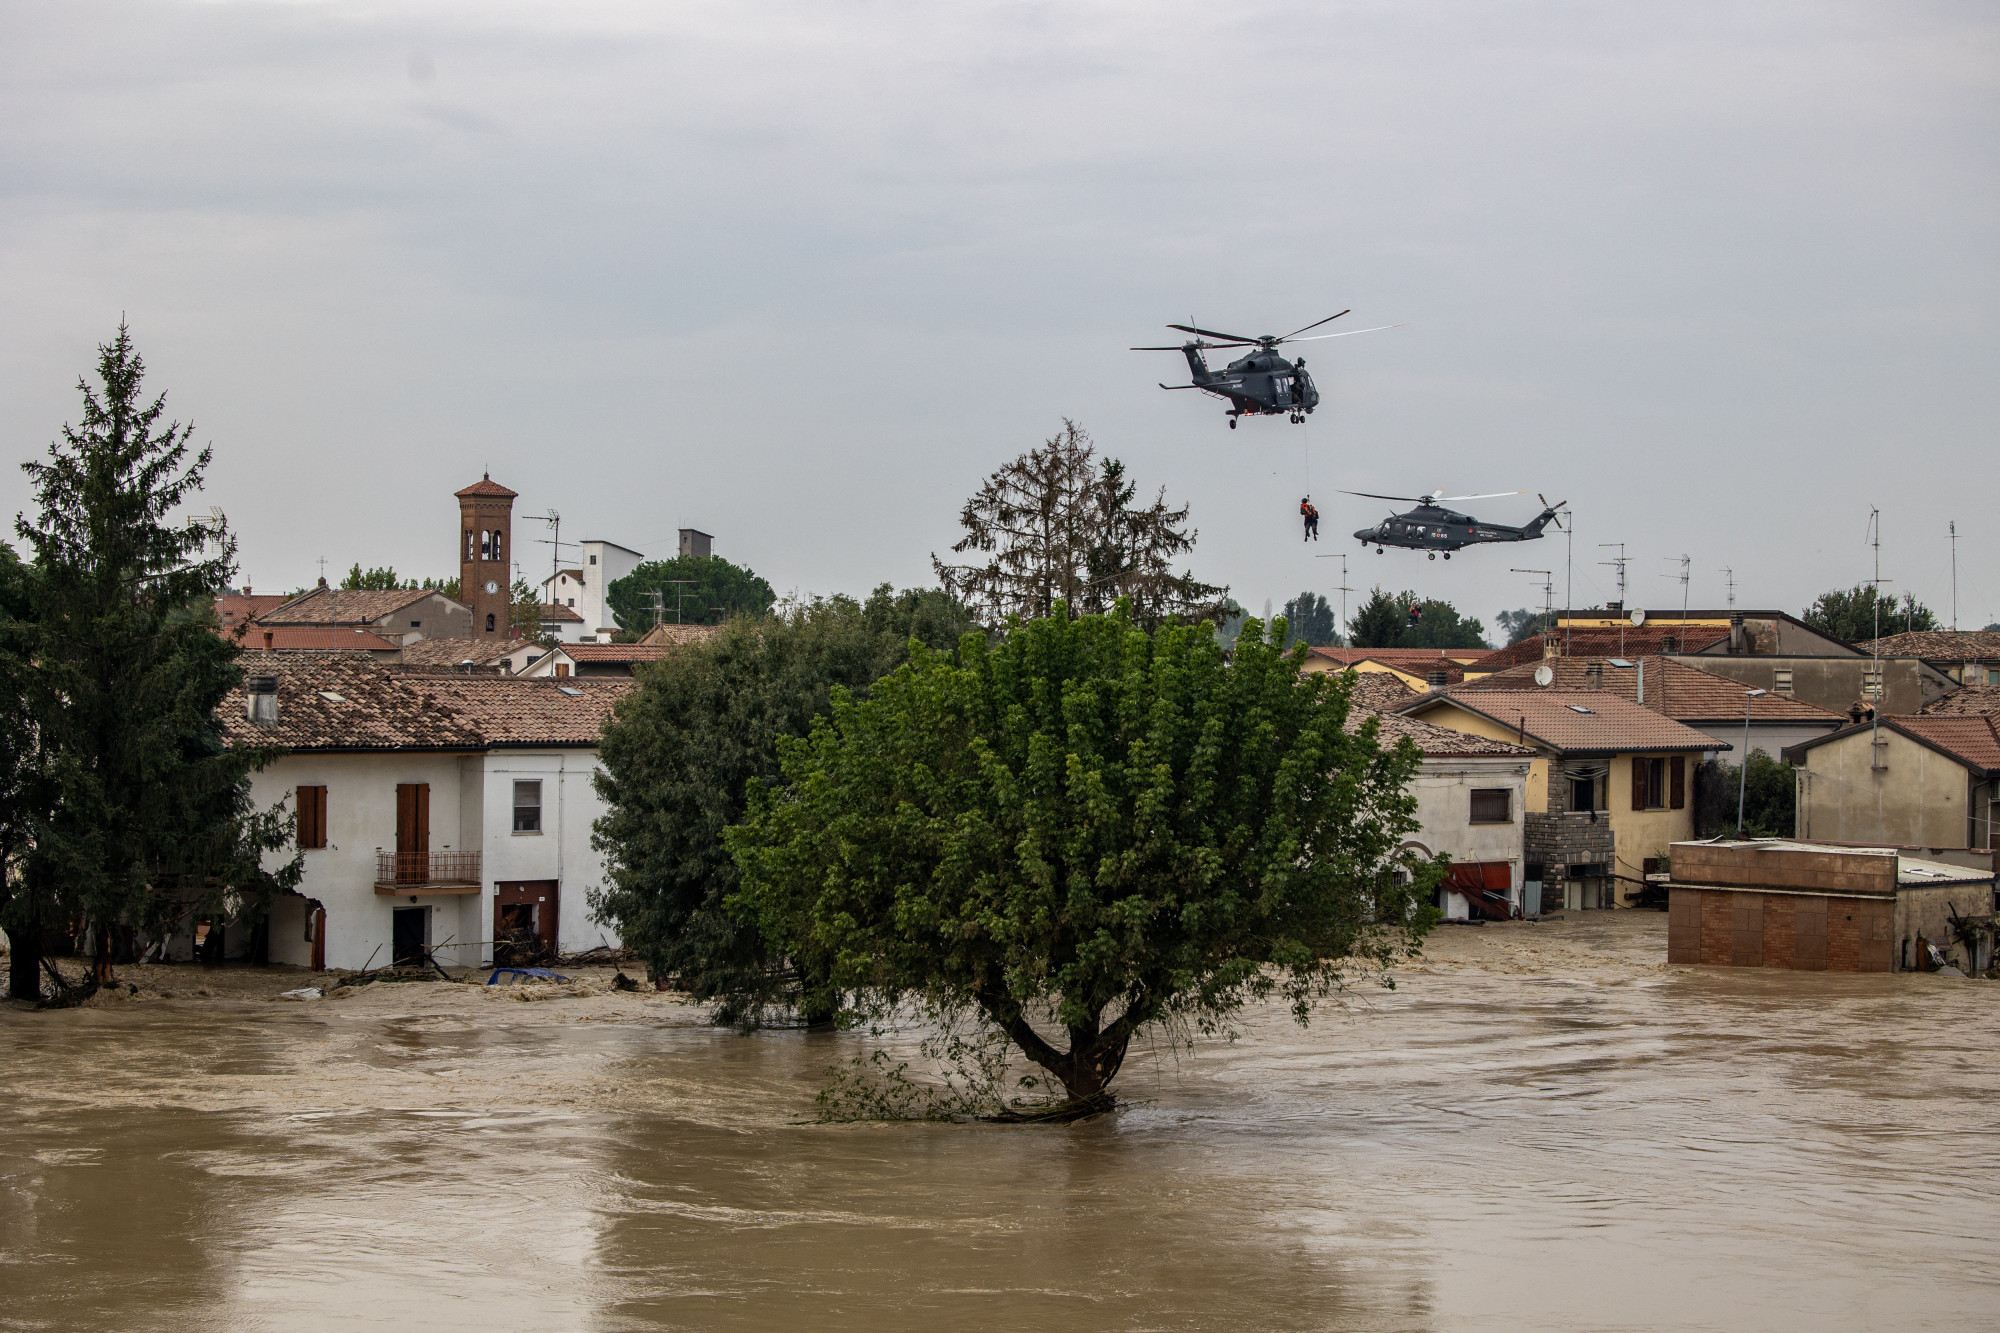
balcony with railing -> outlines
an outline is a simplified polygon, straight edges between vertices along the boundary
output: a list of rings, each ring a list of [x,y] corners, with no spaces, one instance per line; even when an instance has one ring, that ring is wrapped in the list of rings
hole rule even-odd
[[[377,894],[474,894],[481,890],[481,852],[443,851],[439,852],[379,852],[375,888]]]

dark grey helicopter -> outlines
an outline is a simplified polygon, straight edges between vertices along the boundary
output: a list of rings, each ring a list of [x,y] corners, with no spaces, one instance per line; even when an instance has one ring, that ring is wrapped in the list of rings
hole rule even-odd
[[[1274,350],[1282,344],[1363,333],[1397,326],[1382,326],[1303,338],[1299,335],[1351,312],[1345,310],[1287,335],[1250,337],[1217,332],[1186,325],[1171,324],[1167,327],[1196,335],[1195,339],[1178,346],[1136,347],[1129,350],[1180,351],[1186,356],[1194,382],[1184,386],[1159,385],[1164,389],[1200,389],[1229,400],[1228,423],[1233,430],[1240,415],[1287,415],[1294,424],[1302,423],[1320,402],[1319,393],[1305,370],[1304,360],[1288,361]],[[1247,346],[1256,349],[1229,364],[1223,371],[1211,371],[1202,354],[1209,349]]]
[[[1452,552],[1471,545],[1539,539],[1566,502],[1549,505],[1541,495],[1545,508],[1535,519],[1520,527],[1480,522],[1472,517],[1444,507],[1446,503],[1527,494],[1523,491],[1447,497],[1439,490],[1428,497],[1405,497],[1352,492],[1343,493],[1371,498],[1415,503],[1417,508],[1385,519],[1373,527],[1354,532],[1363,545],[1375,545],[1379,555],[1387,545],[1428,552],[1433,561],[1441,550],[1448,561]]]

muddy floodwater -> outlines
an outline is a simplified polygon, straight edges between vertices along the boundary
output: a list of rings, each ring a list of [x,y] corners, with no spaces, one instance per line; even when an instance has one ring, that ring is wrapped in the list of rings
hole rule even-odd
[[[1249,1014],[1236,1041],[1135,1057],[1121,1080],[1125,1110],[1075,1127],[807,1123],[827,1065],[865,1048],[862,1035],[719,1031],[669,996],[600,993],[527,1000],[467,985],[374,985],[339,1000],[272,1001],[297,975],[127,968],[142,993],[59,1013],[0,1009],[0,1328],[53,1330],[1204,1329],[1978,1328],[2000,1326],[2000,985],[1927,976],[1842,976],[1666,967],[1662,915],[1610,913],[1441,933],[1393,992],[1369,991],[1301,1031],[1280,1011]]]

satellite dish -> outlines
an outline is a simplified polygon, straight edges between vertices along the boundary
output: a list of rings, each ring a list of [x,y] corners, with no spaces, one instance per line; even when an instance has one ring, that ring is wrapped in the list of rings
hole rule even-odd
[[[1628,618],[1631,625],[1635,627],[1643,626],[1646,619],[1646,613],[1641,609],[1633,609]]]
[[[1553,670],[1547,664],[1538,665],[1534,673],[1534,679],[1537,686],[1546,687],[1551,685],[1554,679]]]

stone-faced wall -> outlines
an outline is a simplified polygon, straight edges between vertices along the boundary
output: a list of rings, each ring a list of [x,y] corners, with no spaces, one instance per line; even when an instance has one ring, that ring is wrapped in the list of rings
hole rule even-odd
[[[1588,864],[1605,866],[1607,875],[1614,860],[1614,839],[1609,819],[1601,813],[1594,820],[1590,814],[1578,812],[1527,813],[1524,828],[1524,860],[1531,865],[1544,865],[1544,883],[1563,881],[1570,865]]]

